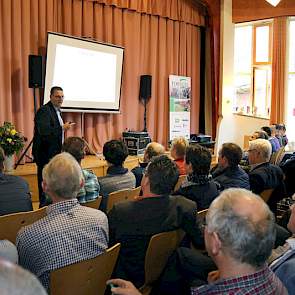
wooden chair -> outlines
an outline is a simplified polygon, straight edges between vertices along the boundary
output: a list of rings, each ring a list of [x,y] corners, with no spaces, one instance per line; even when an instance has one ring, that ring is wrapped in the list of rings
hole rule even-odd
[[[51,271],[50,276],[50,294],[53,295],[61,295],[59,294],[68,295],[104,295],[106,287],[106,282],[111,276],[116,263],[120,248],[120,244],[119,243],[106,250],[106,252],[94,258],[86,260],[66,266],[62,268]]]
[[[281,147],[279,150],[271,155],[270,163],[274,165],[279,165],[281,162],[284,156],[285,152],[285,147]]]
[[[126,201],[130,201],[135,199],[134,198],[140,194],[141,187],[136,187],[138,188],[131,189],[127,189],[121,190],[114,192],[110,193],[108,197],[107,206],[107,213],[113,208],[114,204]]]
[[[6,239],[10,241],[15,244],[17,234],[20,229],[25,226],[29,225],[46,216],[46,207],[41,208],[35,211],[23,212],[16,213],[0,216],[0,239]]]
[[[174,188],[174,192],[178,190],[183,182],[186,180],[187,176],[188,175],[180,175],[176,184]]]
[[[146,253],[145,260],[145,283],[140,289],[143,295],[147,295],[151,292],[153,284],[158,280],[164,269],[166,265],[169,258],[172,254],[178,247],[185,234],[181,229],[173,231],[167,232],[157,234],[152,236]]]
[[[197,216],[202,220],[204,220],[206,217],[208,210],[209,209],[205,209],[197,212]]]
[[[83,206],[92,208],[97,209],[98,209],[102,200],[102,197],[101,196],[97,196],[99,197],[95,199],[85,203],[80,204]]]
[[[272,194],[274,190],[275,189],[267,189],[260,193],[261,198],[267,203]]]

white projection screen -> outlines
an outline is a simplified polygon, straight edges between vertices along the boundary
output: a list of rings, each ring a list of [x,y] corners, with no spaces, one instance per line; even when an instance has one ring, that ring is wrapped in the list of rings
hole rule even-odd
[[[123,47],[101,43],[91,40],[64,35],[56,33],[48,32],[44,98],[44,104],[50,100],[50,90],[52,86],[61,86],[64,91],[64,101],[62,107],[62,111],[85,112],[103,112],[118,113],[120,109],[120,97],[122,72],[124,49]]]

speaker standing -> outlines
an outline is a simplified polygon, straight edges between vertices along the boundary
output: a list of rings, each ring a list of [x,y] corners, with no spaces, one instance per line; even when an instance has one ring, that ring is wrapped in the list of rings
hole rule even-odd
[[[40,208],[47,205],[47,200],[42,188],[42,172],[43,168],[49,161],[52,157],[61,152],[62,143],[64,138],[64,131],[69,130],[74,123],[70,122],[64,123],[61,115],[60,108],[64,99],[63,89],[58,86],[51,87],[50,96],[50,101],[39,109],[35,115],[34,124],[35,124],[34,131],[33,146],[32,151],[37,167],[38,184]]]

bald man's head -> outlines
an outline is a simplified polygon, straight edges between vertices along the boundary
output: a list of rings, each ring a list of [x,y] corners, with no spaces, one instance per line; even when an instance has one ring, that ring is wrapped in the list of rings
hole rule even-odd
[[[206,219],[207,221],[207,234],[216,233],[221,241],[221,245],[222,251],[235,260],[258,268],[264,264],[269,256],[273,247],[275,238],[274,217],[267,205],[260,197],[244,189],[228,189],[221,193],[219,197],[213,201],[208,211]]]
[[[160,143],[154,142],[152,142],[147,145],[144,155],[144,162],[150,162],[153,157],[161,155],[165,153],[165,148]]]

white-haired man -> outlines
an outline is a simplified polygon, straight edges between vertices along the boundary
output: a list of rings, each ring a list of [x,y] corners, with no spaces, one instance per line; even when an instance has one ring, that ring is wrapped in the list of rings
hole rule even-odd
[[[192,290],[192,295],[211,294],[259,294],[263,295],[274,294],[289,294],[281,282],[270,270],[266,264],[267,260],[271,253],[274,244],[275,236],[275,225],[273,213],[269,209],[265,202],[259,197],[247,190],[241,189],[228,189],[221,194],[218,198],[214,200],[209,209],[206,217],[205,236],[206,249],[211,257],[217,265],[219,272],[219,279],[212,283]]]
[[[244,189],[236,189],[232,188],[224,191],[211,204],[206,217],[205,234],[206,249],[218,267],[218,278],[211,279],[211,283],[192,289],[191,294],[194,295],[241,294],[250,295],[287,295],[288,293],[282,283],[271,270],[267,267],[267,260],[271,253],[274,244],[275,236],[275,231],[274,218],[273,214],[263,200],[249,191]],[[130,282],[115,279],[108,282],[114,285],[111,290],[113,294],[126,295],[141,295]]]
[[[283,173],[280,167],[270,164],[269,161],[271,156],[272,150],[270,142],[267,140],[261,139],[257,139],[249,142],[249,162],[251,166],[251,169],[249,173],[250,187],[251,191],[258,194],[267,189],[274,189],[273,193],[268,201],[268,204],[271,210],[274,212],[276,211],[276,205],[278,201],[284,197],[285,193],[285,189],[283,179],[284,178]]]
[[[49,281],[50,271],[84,260],[93,258],[104,252],[108,246],[108,221],[106,215],[102,212],[98,210],[82,206],[78,202],[76,197],[80,189],[83,185],[83,178],[81,168],[76,160],[69,153],[61,153],[53,158],[43,169],[43,189],[45,193],[49,195],[52,200],[53,204],[48,206],[47,211],[47,216],[29,226],[22,228],[17,237],[16,243],[19,254],[19,259],[20,265],[29,270],[37,276],[47,290],[49,289]]]
[[[164,146],[159,143],[155,142],[150,142],[146,147],[144,154],[143,161],[139,166],[132,169],[131,172],[135,175],[136,181],[136,187],[140,186],[143,176],[145,170],[148,164],[152,159],[153,157],[161,155],[165,153],[165,149]]]

